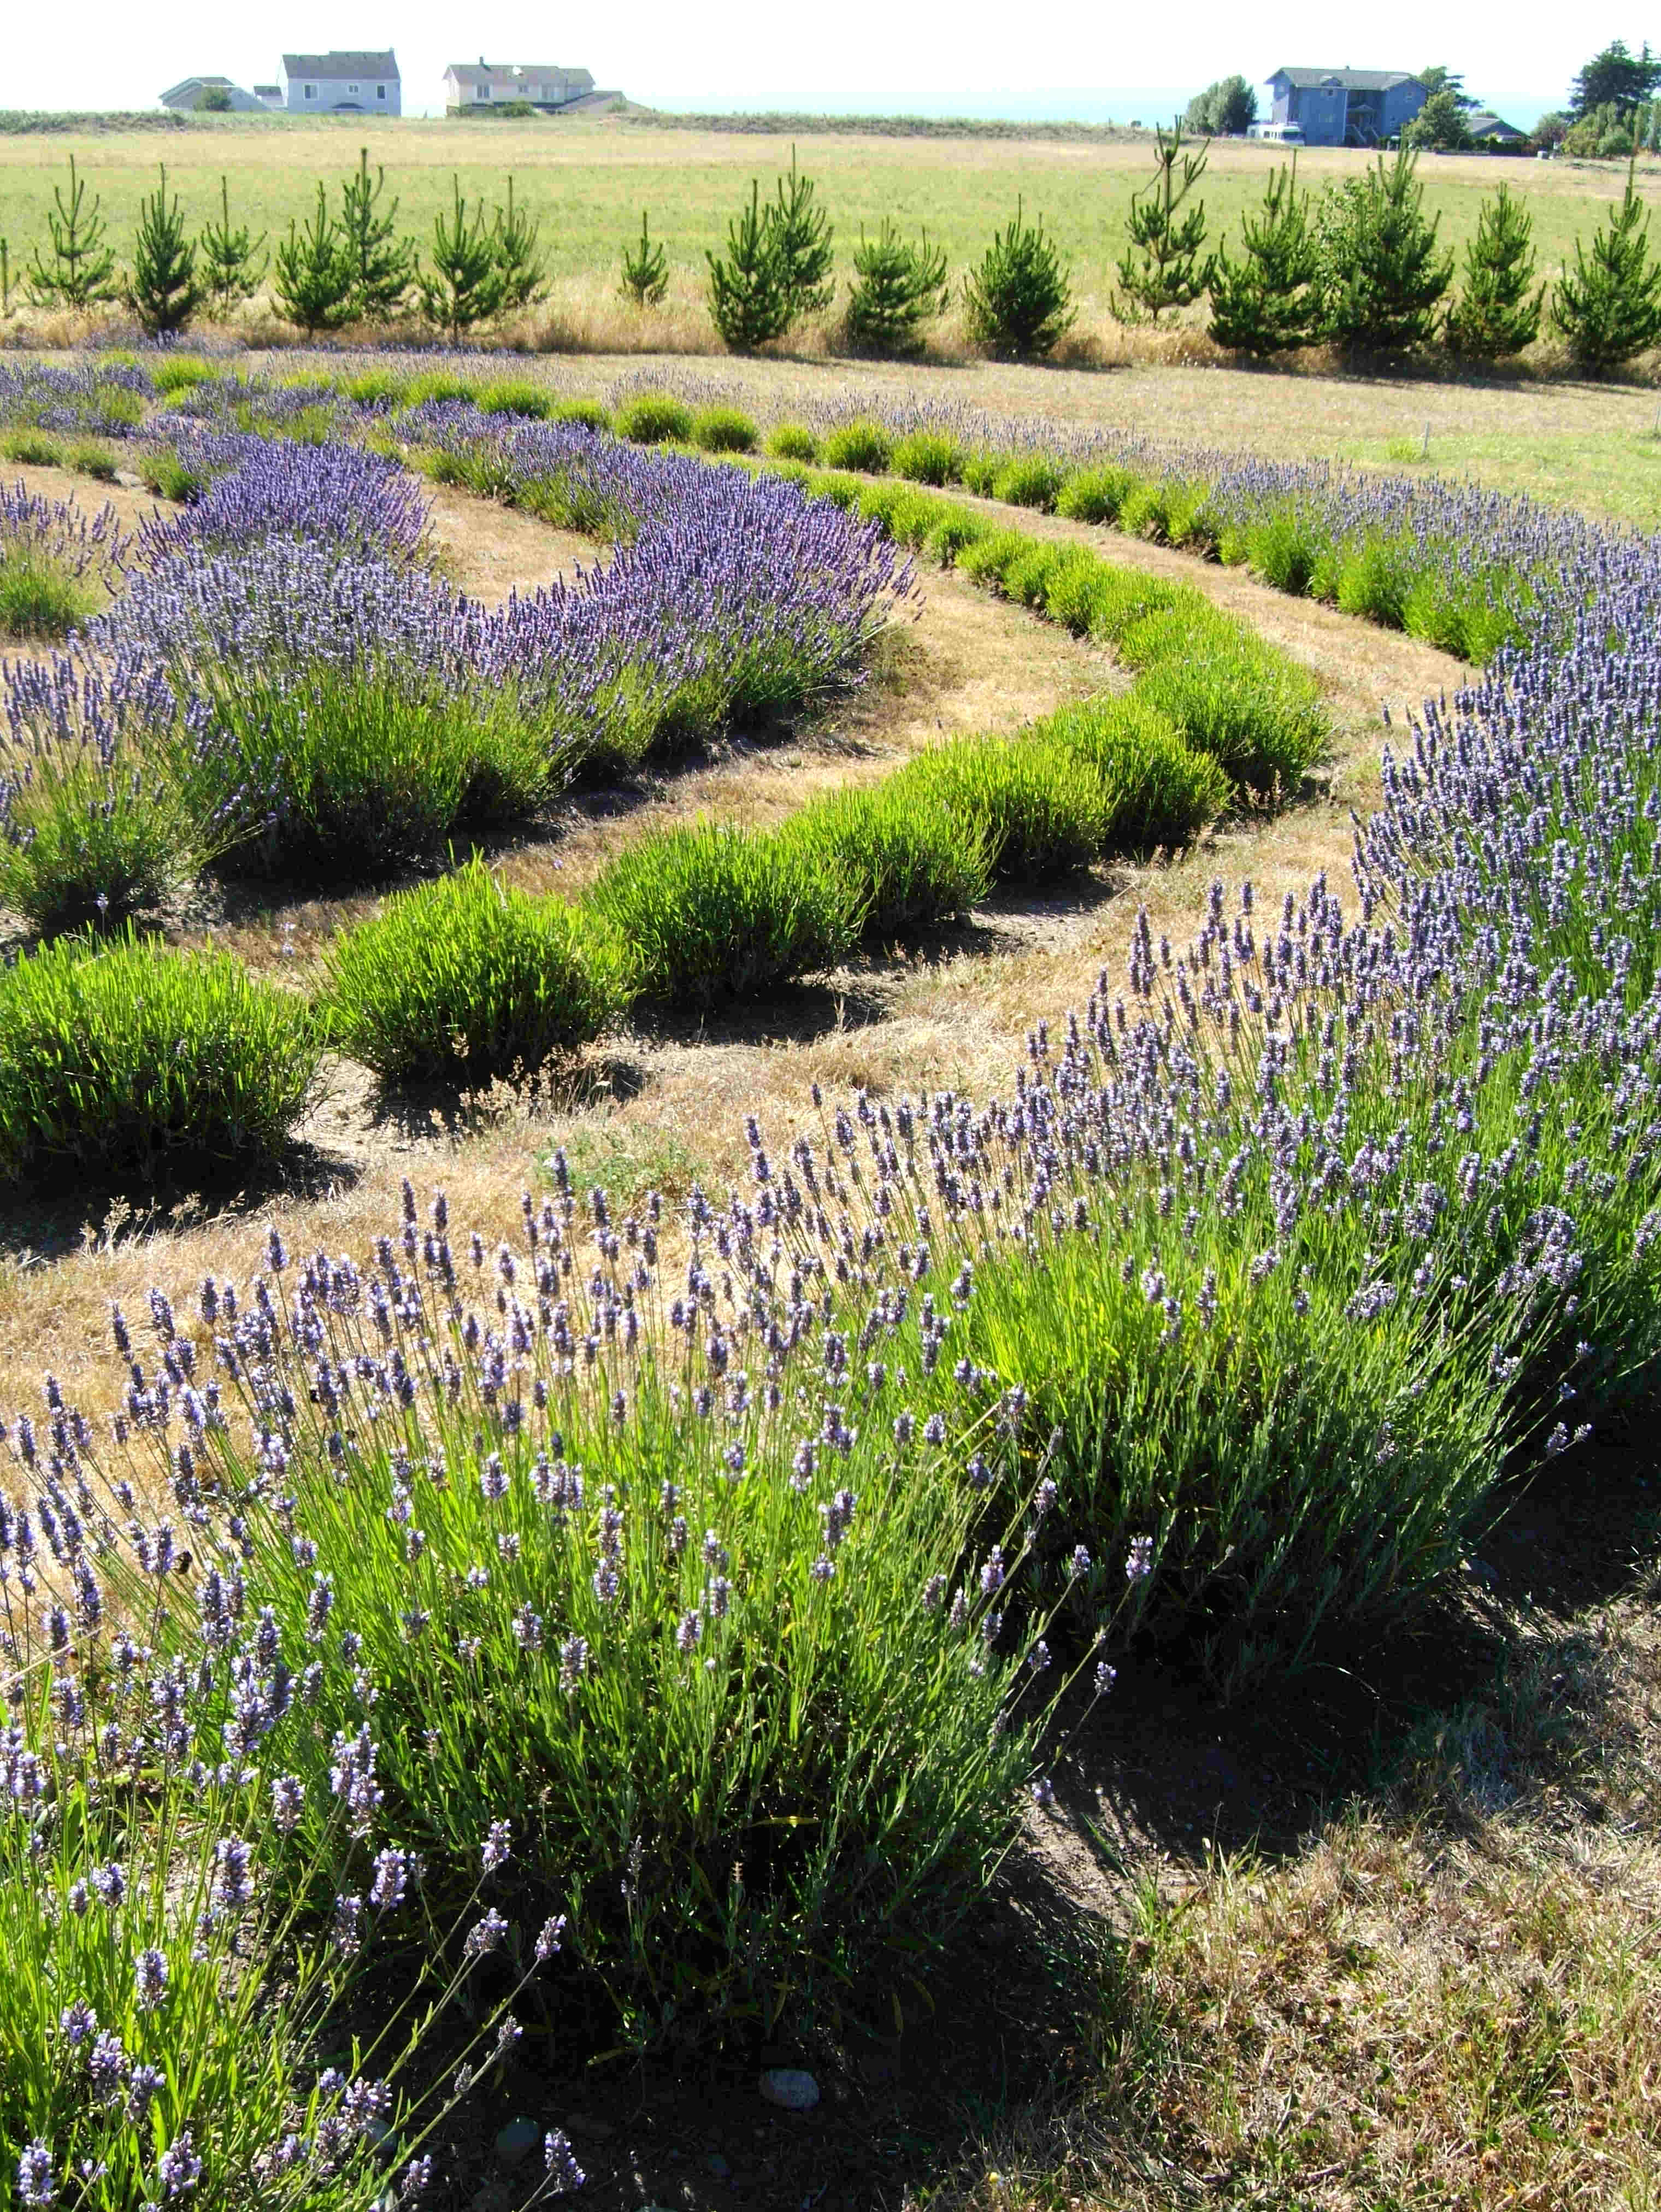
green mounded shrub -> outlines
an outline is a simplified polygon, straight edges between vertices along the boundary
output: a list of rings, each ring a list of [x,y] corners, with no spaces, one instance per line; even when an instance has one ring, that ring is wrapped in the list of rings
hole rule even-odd
[[[907,480],[937,488],[958,481],[963,464],[963,452],[958,441],[945,432],[921,428],[898,439],[894,447],[890,463],[894,473]]]
[[[0,438],[0,457],[17,465],[29,466],[60,466],[64,462],[64,448],[61,441],[42,431],[28,427],[23,427],[5,432]]]
[[[973,582],[1002,585],[1006,570],[1030,550],[1034,543],[1026,534],[1015,529],[991,529],[966,545],[957,557],[956,566]]]
[[[536,899],[500,884],[477,857],[436,882],[391,895],[376,917],[337,936],[325,955],[325,1008],[332,1037],[354,1057],[392,1080],[452,1078],[472,1087],[521,1070],[527,1075],[598,1036],[619,1003],[620,964],[615,946],[588,915],[561,901]]]
[[[1056,617],[1115,647],[1128,631],[1151,615],[1180,608],[1198,615],[1209,612],[1209,603],[1191,586],[1175,585],[1157,577],[1098,560],[1094,572],[1069,570],[1058,573],[1056,586],[1058,605],[1067,610]]]
[[[859,418],[829,431],[821,441],[821,458],[827,467],[839,470],[854,470],[869,475],[887,471],[894,449],[891,435],[882,426],[870,419]]]
[[[77,579],[63,562],[39,550],[0,547],[0,638],[59,639],[96,611],[104,599],[104,592],[83,579]]]
[[[1040,883],[1062,878],[1089,864],[1104,849],[1109,826],[1108,793],[1100,778],[1075,751],[1045,737],[1041,732],[1012,738],[967,736],[931,749],[895,773],[887,786],[900,803],[937,803],[962,819],[979,842],[996,880]]]
[[[994,486],[1000,473],[1016,457],[985,449],[980,449],[963,456],[961,471],[961,481],[966,489],[978,497],[994,497]]]
[[[1131,471],[1110,464],[1080,471],[1069,477],[1056,496],[1056,512],[1066,518],[1094,524],[1110,525],[1117,520],[1125,500],[1136,481]]]
[[[787,422],[778,425],[768,434],[765,444],[765,453],[773,459],[812,465],[819,459],[819,444],[813,433],[803,425]]]
[[[1297,514],[1283,511],[1247,526],[1244,531],[1245,558],[1252,574],[1277,590],[1299,597],[1309,591],[1318,557],[1318,544]]]
[[[153,387],[159,397],[167,397],[214,380],[220,373],[212,364],[202,358],[180,355],[163,355],[150,364],[150,374]]]
[[[1009,459],[997,471],[991,483],[991,496],[1005,503],[1044,511],[1052,510],[1066,480],[1066,471],[1059,463],[1043,454],[1026,454]]]
[[[921,550],[941,526],[950,520],[953,511],[949,503],[924,491],[899,488],[899,495],[888,507],[888,527],[896,542],[912,550]]]
[[[65,456],[65,464],[72,471],[106,483],[114,483],[118,475],[118,465],[115,455],[108,447],[93,441],[81,441],[70,446]]]
[[[627,846],[604,869],[585,895],[585,905],[612,929],[623,949],[627,983],[635,994],[669,1006],[707,1006],[722,999],[763,994],[807,974],[836,965],[857,944],[862,921],[858,887],[827,859],[815,866],[798,841],[707,823],[652,833]]]
[[[1233,635],[1207,629],[1203,637],[1148,665],[1137,686],[1139,697],[1167,717],[1195,749],[1215,757],[1236,782],[1261,794],[1293,793],[1325,749],[1328,725],[1318,684],[1311,672],[1237,627]],[[1170,635],[1184,635],[1179,616]],[[1173,622],[1168,615],[1152,622]]]
[[[1116,657],[1131,670],[1143,672],[1176,658],[1229,654],[1247,635],[1242,626],[1218,610],[1191,587],[1178,586],[1173,601],[1150,609],[1120,624],[1114,640]]]
[[[692,420],[691,442],[701,451],[716,453],[745,453],[754,451],[759,441],[758,427],[751,417],[740,410],[730,406],[715,405],[700,410]]]
[[[1338,569],[1336,595],[1340,611],[1374,621],[1384,627],[1398,629],[1403,626],[1406,603],[1414,581],[1415,550],[1407,541],[1391,541],[1369,537],[1344,553]]]
[[[36,755],[0,826],[0,905],[17,912],[42,934],[113,927],[161,904],[173,884],[203,859],[193,820],[170,783],[145,774],[138,760],[116,763],[114,773],[106,771],[95,751],[55,745]]]
[[[1165,535],[1170,544],[1204,555],[1216,550],[1220,527],[1208,485],[1168,486],[1165,510]]]
[[[694,420],[693,409],[683,401],[667,392],[644,392],[625,402],[615,416],[615,434],[621,438],[637,444],[685,443],[690,439]]]
[[[895,517],[903,514],[908,518],[922,511],[919,494],[901,482],[884,481],[863,485],[852,509],[859,520],[878,523],[889,536],[900,538]]]
[[[991,533],[992,526],[983,518],[966,507],[949,508],[930,529],[922,548],[925,556],[943,568],[956,565],[962,552]]]
[[[558,749],[518,710],[512,692],[425,696],[391,675],[356,674],[321,665],[306,672],[207,671],[197,678],[218,737],[206,747],[179,741],[169,749],[173,772],[197,820],[237,820],[236,863],[253,873],[343,883],[374,881],[409,860],[439,853],[458,829],[523,819],[543,802],[559,778]],[[239,815],[238,793],[254,792],[252,812]]]
[[[845,511],[852,511],[870,488],[858,477],[840,471],[815,471],[809,485],[811,495],[826,499]]]
[[[476,401],[479,386],[476,381],[451,371],[435,370],[420,373],[409,380],[403,395],[405,405],[414,407],[432,402],[456,400]]]
[[[1118,514],[1118,526],[1125,534],[1146,538],[1153,542],[1163,542],[1168,537],[1170,505],[1173,488],[1167,483],[1137,482],[1125,494]]]
[[[198,497],[205,488],[206,477],[185,465],[176,454],[167,452],[149,452],[138,457],[137,471],[142,483],[154,496],[184,505]]]
[[[1215,760],[1191,748],[1173,723],[1136,693],[1096,699],[1059,709],[1042,725],[1045,735],[1084,761],[1100,777],[1109,797],[1108,847],[1138,853],[1160,846],[1170,850],[1190,842],[1205,824],[1228,811],[1234,794],[1228,775]]]
[[[1025,550],[1004,568],[1002,580],[1003,591],[1011,599],[1033,610],[1046,610],[1050,583],[1072,550],[1048,542],[1029,542]]]
[[[356,374],[343,380],[340,386],[343,396],[360,405],[391,407],[406,404],[409,380],[403,373],[388,368],[379,368]]]
[[[130,933],[96,951],[88,939],[64,939],[0,969],[0,1182],[99,1183],[132,1175],[145,1182],[272,1157],[280,1152],[311,1096],[320,1053],[314,1022],[303,1000],[254,979],[239,960],[220,953],[179,953]]]
[[[490,383],[479,389],[476,403],[482,411],[535,420],[549,419],[553,414],[554,397],[552,392],[528,379],[506,379]]]
[[[549,419],[555,422],[578,424],[600,434],[608,434],[613,429],[613,417],[609,410],[597,398],[579,397],[554,400],[549,410]]]
[[[991,878],[982,840],[960,811],[924,800],[890,780],[867,789],[834,793],[810,803],[791,817],[778,834],[787,849],[798,848],[816,866],[829,865],[855,884],[866,940],[882,942],[901,931],[966,915],[986,896]]]

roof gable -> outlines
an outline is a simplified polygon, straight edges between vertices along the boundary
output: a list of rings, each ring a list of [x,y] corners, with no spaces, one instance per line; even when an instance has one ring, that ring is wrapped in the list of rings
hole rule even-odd
[[[1422,82],[1413,73],[1402,71],[1356,70],[1349,69],[1281,68],[1267,82],[1284,81],[1296,89],[1312,89],[1332,86],[1349,91],[1386,91],[1404,84]]]
[[[322,80],[376,78],[397,80],[400,75],[392,50],[375,52],[354,50],[316,54],[283,54],[282,69],[288,78],[309,77]]]

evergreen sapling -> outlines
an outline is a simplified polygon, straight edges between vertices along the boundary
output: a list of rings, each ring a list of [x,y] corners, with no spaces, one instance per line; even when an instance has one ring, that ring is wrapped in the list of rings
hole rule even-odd
[[[140,220],[135,239],[133,271],[124,288],[126,300],[148,334],[157,337],[182,330],[208,295],[197,274],[197,246],[187,237],[177,197],[168,201],[165,166],[161,166],[158,191],[140,200]]]
[[[432,273],[419,272],[423,310],[428,319],[453,337],[494,316],[502,305],[503,286],[497,258],[494,233],[485,230],[482,203],[469,224],[465,201],[459,191],[458,177],[452,176],[453,211],[448,219],[441,213],[435,217]]]
[[[206,290],[216,313],[227,315],[241,301],[254,295],[270,260],[265,250],[267,233],[254,240],[247,225],[233,229],[229,215],[227,179],[221,174],[221,214],[218,223],[209,222],[200,234],[199,249]]]
[[[378,167],[373,183],[367,168],[367,149],[361,149],[359,170],[344,182],[340,232],[351,267],[350,310],[354,319],[387,319],[400,312],[415,277],[415,249],[396,237],[397,198],[383,214],[379,205],[384,189],[384,168]]]
[[[1568,343],[1579,366],[1593,374],[1620,365],[1661,341],[1661,264],[1651,260],[1648,237],[1648,214],[1634,187],[1635,154],[1629,164],[1624,199],[1594,234],[1590,253],[1577,238],[1574,270],[1561,276],[1552,303],[1552,320]]]
[[[85,205],[86,183],[78,175],[75,158],[71,155],[70,192],[66,202],[60,186],[54,186],[54,207],[46,216],[51,246],[49,260],[37,246],[31,260],[27,289],[34,305],[61,306],[79,309],[111,301],[116,294],[115,252],[107,244],[99,196],[94,194],[89,209]]]
[[[1058,248],[1043,233],[1041,218],[1034,227],[1025,224],[1021,200],[1018,198],[1016,216],[1005,230],[996,233],[990,246],[964,282],[966,317],[972,339],[995,354],[1018,359],[1039,358],[1049,355],[1076,319],[1070,303],[1070,287]]]
[[[1465,279],[1461,296],[1448,315],[1447,340],[1452,351],[1472,359],[1493,360],[1520,352],[1538,337],[1545,291],[1543,284],[1534,288],[1537,258],[1531,239],[1531,217],[1503,183],[1494,198],[1482,204],[1476,237],[1466,244]]]
[[[1242,258],[1238,263],[1220,249],[1212,269],[1210,337],[1220,345],[1261,356],[1313,343],[1320,328],[1319,257],[1308,220],[1307,196],[1296,191],[1296,153],[1290,166],[1270,173],[1260,213],[1240,218]]]
[[[1208,149],[1185,154],[1179,119],[1167,136],[1162,128],[1156,129],[1155,174],[1149,185],[1133,195],[1127,225],[1129,244],[1117,267],[1120,291],[1113,301],[1114,312],[1123,321],[1135,323],[1144,316],[1155,324],[1165,309],[1188,307],[1209,289],[1212,269],[1210,258],[1201,258],[1207,230],[1203,200],[1182,214],[1178,213],[1207,166]]]
[[[944,312],[949,300],[944,248],[930,246],[925,231],[916,246],[901,239],[885,216],[876,239],[867,240],[862,229],[860,243],[853,256],[855,276],[846,314],[848,341],[859,349],[877,356],[905,356],[921,349],[924,322]]]
[[[314,218],[302,228],[291,219],[288,240],[279,242],[275,255],[274,289],[282,314],[310,335],[338,329],[351,319],[354,270],[349,246],[328,210],[325,187],[318,182]]]
[[[650,239],[646,211],[643,210],[640,238],[637,247],[624,246],[621,256],[620,290],[639,308],[660,305],[668,289],[668,264],[664,246]]]
[[[827,215],[815,205],[815,185],[798,173],[794,144],[789,177],[778,179],[776,202],[767,214],[792,321],[828,307],[834,295],[833,232]]]
[[[1434,333],[1439,308],[1452,282],[1453,253],[1436,251],[1440,215],[1427,222],[1422,211],[1423,187],[1415,176],[1417,155],[1403,147],[1388,165],[1382,155],[1363,179],[1352,180],[1328,204],[1325,230],[1328,335],[1350,348],[1379,353],[1400,352],[1427,343]]]
[[[759,207],[759,185],[753,180],[751,203],[729,222],[726,256],[706,252],[710,270],[711,314],[724,341],[732,352],[749,352],[786,333],[793,319],[791,301],[778,249],[778,236],[770,210],[764,216]]]
[[[497,276],[500,288],[500,310],[510,313],[526,309],[545,299],[548,289],[546,266],[537,252],[540,223],[515,204],[513,179],[509,174],[506,210],[498,209],[492,236]]]

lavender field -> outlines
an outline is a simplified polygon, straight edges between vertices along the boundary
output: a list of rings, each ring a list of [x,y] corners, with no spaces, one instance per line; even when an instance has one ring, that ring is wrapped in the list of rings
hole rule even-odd
[[[1350,860],[1278,895],[1212,879],[1191,937],[1124,909],[1131,953],[1061,1020],[1034,998],[1022,1056],[996,1091],[862,1082],[743,1119],[735,1177],[613,1189],[550,1141],[540,1182],[475,1224],[412,1174],[349,1251],[325,1195],[299,1240],[263,1220],[259,1266],[109,1303],[98,1358],[4,1419],[0,1587],[9,1711],[0,1765],[0,2205],[480,2203],[482,2110],[500,2208],[569,2193],[638,2205],[634,2171],[550,2100],[585,2068],[810,2069],[827,2087],[952,1975],[1009,1869],[1064,1817],[1069,1759],[1138,1676],[1176,1668],[1222,1706],[1263,1702],[1382,1638],[1437,1633],[1494,1517],[1542,1467],[1596,1468],[1595,1435],[1648,1391],[1661,1341],[1656,542],[1494,494],[912,405],[761,423],[697,386],[576,398],[441,370],[275,381],[168,356],[0,368],[0,421],[37,477],[95,448],[137,520],[55,487],[1,496],[0,1176],[17,1207],[283,1188],[326,1068],[356,1066],[395,1102],[500,1088],[573,1097],[621,1040],[666,1023],[713,1067],[739,1018],[786,1034],[825,988],[922,940],[973,969],[976,916],[1079,896],[1079,883],[1209,867],[1207,839],[1265,866],[1318,800],[1341,736],[1330,689],[1299,655],[1134,549],[1157,544],[1455,659],[1463,680],[1391,725]],[[512,881],[512,856],[570,804],[689,777],[722,745],[758,760],[894,678],[904,637],[949,586],[1079,654],[1079,694],[1024,724],[940,736],[769,818],[633,819],[570,894]],[[457,495],[584,544],[572,572],[488,605],[446,573],[440,502]],[[193,916],[258,915],[298,894],[352,902],[313,960],[268,969]],[[537,2110],[534,2152],[495,2139],[504,2095]]]

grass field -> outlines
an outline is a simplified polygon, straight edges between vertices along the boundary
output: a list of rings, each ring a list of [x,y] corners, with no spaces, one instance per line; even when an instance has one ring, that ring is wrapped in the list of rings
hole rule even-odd
[[[17,269],[45,231],[45,217],[71,152],[100,194],[118,251],[126,252],[143,194],[162,161],[193,224],[215,210],[221,173],[230,173],[236,216],[274,233],[309,211],[318,183],[343,177],[363,143],[400,198],[400,221],[425,240],[458,173],[465,194],[500,194],[507,172],[543,224],[543,243],[568,311],[580,297],[591,312],[609,289],[620,250],[647,210],[677,277],[662,318],[684,321],[701,295],[705,251],[717,246],[753,175],[766,191],[791,159],[789,142],[760,134],[640,128],[616,119],[511,122],[490,125],[409,120],[374,125],[359,117],[314,123],[255,117],[185,131],[0,137],[0,227]],[[926,226],[959,271],[1013,213],[1016,196],[1052,229],[1071,261],[1086,329],[1105,319],[1131,193],[1149,170],[1147,140],[940,139],[826,135],[806,141],[800,152],[836,228],[842,266],[859,234],[889,216],[907,230]],[[1446,240],[1458,247],[1474,231],[1480,203],[1502,179],[1525,195],[1534,216],[1543,275],[1554,274],[1622,185],[1617,166],[1431,155],[1421,170]],[[1204,194],[1215,238],[1224,239],[1259,193],[1274,151],[1240,141],[1214,146]],[[1300,176],[1315,188],[1365,167],[1361,154],[1311,149],[1300,158]],[[1646,197],[1661,200],[1661,163],[1648,162],[1640,174]]]

